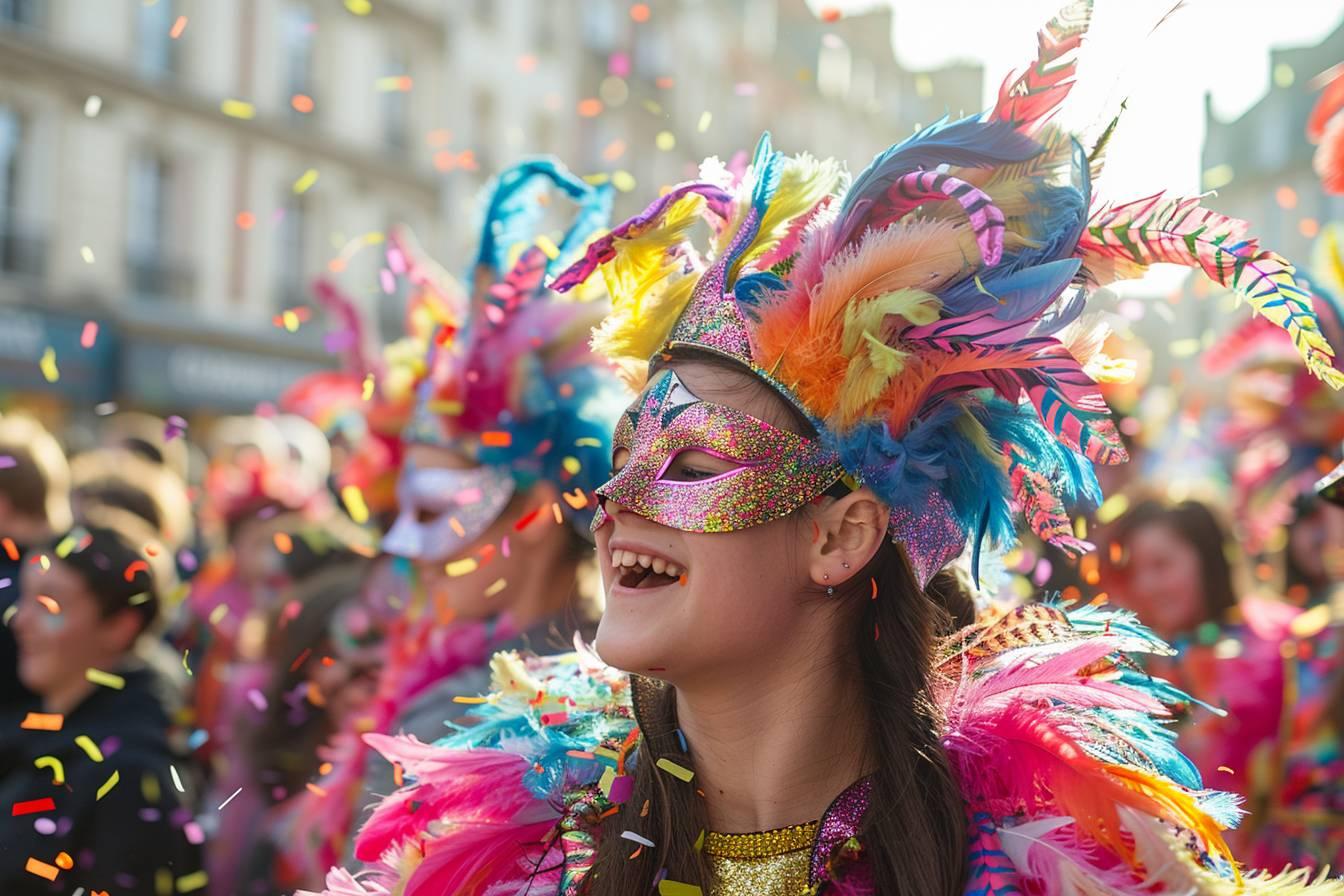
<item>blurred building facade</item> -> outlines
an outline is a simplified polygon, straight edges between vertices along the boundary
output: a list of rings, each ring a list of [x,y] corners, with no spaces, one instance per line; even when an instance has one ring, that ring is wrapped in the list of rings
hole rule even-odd
[[[301,0],[0,0],[0,394],[45,389],[85,408],[110,399],[167,412],[243,410],[278,393],[284,383],[332,359],[323,352],[318,315],[292,332],[276,324],[282,310],[311,305],[308,282],[323,271],[337,278],[388,332],[400,325],[400,298],[379,288],[380,237],[392,223],[405,223],[451,271],[476,239],[472,204],[491,173],[534,152],[554,153],[583,175],[611,179],[619,191],[617,215],[633,214],[665,185],[693,176],[700,158],[748,153],[767,127],[782,150],[837,155],[858,169],[878,150],[942,115],[979,107],[982,72],[971,65],[922,74],[903,70],[891,55],[889,12],[825,23],[798,0]],[[49,350],[61,376],[54,384],[38,362]]]

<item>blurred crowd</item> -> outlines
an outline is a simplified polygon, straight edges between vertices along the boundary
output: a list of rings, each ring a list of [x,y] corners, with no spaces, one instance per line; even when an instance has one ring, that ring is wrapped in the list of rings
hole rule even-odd
[[[349,860],[365,808],[401,783],[401,769],[380,760],[362,735],[404,731],[431,743],[488,690],[490,656],[503,648],[552,652],[591,634],[600,594],[586,530],[594,488],[609,468],[611,430],[624,402],[611,382],[579,381],[597,375],[584,346],[595,315],[578,302],[543,320],[528,320],[514,298],[539,287],[549,254],[532,239],[523,253],[487,225],[471,291],[478,325],[459,340],[467,367],[438,374],[434,341],[451,328],[457,287],[402,234],[387,244],[387,270],[413,285],[404,340],[373,351],[338,288],[323,282],[317,296],[352,347],[342,369],[300,381],[263,413],[217,420],[206,432],[186,432],[180,420],[124,411],[104,418],[98,446],[67,457],[61,438],[16,409],[0,418],[0,788],[11,811],[0,836],[0,893],[51,893],[115,882],[117,893],[273,894],[320,887],[328,866]],[[1200,700],[1184,704],[1173,728],[1206,786],[1241,794],[1251,812],[1237,849],[1256,868],[1344,866],[1344,497],[1316,483],[1340,461],[1344,402],[1300,367],[1288,337],[1259,318],[1232,332],[1208,356],[1226,398],[1206,436],[1218,449],[1222,480],[1161,482],[1167,423],[1111,394],[1133,463],[1105,471],[1107,500],[1075,525],[1097,549],[1076,561],[1036,542],[1003,559],[1014,577],[999,589],[1020,599],[1110,603],[1132,610],[1174,649],[1135,674],[1157,675]],[[1334,345],[1344,347],[1344,320],[1328,295],[1344,292],[1338,231],[1326,230],[1317,312]],[[550,172],[581,210],[601,193]],[[572,229],[561,246],[586,236]]]

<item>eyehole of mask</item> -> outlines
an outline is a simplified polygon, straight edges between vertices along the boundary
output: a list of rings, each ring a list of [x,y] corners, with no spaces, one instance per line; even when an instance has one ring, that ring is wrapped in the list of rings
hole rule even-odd
[[[670,458],[659,477],[660,481],[681,482],[699,482],[730,474],[745,468],[744,465],[695,448],[686,448],[680,450]]]
[[[612,475],[618,474],[628,461],[631,453],[629,449],[621,447],[614,450],[611,465],[611,471]]]

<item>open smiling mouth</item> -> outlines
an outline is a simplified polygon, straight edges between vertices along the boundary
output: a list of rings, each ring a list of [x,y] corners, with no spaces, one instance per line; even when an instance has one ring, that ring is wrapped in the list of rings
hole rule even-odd
[[[636,589],[650,589],[662,587],[677,582],[681,577],[684,571],[681,567],[662,558],[620,549],[612,550],[612,564],[615,569],[618,584],[625,588]]]

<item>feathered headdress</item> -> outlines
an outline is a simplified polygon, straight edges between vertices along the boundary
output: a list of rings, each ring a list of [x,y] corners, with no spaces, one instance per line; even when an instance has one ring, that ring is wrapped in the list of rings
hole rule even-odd
[[[714,164],[702,168],[702,180],[677,187],[591,245],[583,259],[556,279],[554,289],[569,290],[600,270],[612,295],[613,311],[596,333],[595,347],[627,369],[681,348],[708,351],[748,367],[806,415],[846,471],[892,507],[890,529],[923,581],[968,547],[1011,545],[1016,509],[1042,539],[1074,553],[1087,547],[1074,534],[1067,507],[1101,497],[1091,465],[1121,463],[1127,457],[1096,383],[1128,372],[1099,352],[1100,334],[1077,323],[1092,290],[1161,262],[1192,266],[1247,299],[1254,310],[1286,330],[1310,370],[1336,388],[1344,383],[1291,264],[1247,235],[1248,224],[1204,209],[1197,198],[1150,197],[1132,202],[1103,202],[1092,194],[1104,137],[1090,152],[1051,119],[1072,86],[1073,52],[1089,24],[1091,2],[1068,5],[1041,33],[1036,64],[1003,84],[995,107],[982,115],[935,123],[882,153],[848,185],[837,161],[782,156],[763,138],[745,177],[736,185]],[[692,226],[703,219],[713,233],[707,253],[690,243]]]
[[[587,335],[608,309],[592,292],[574,299],[561,298],[546,288],[546,280],[610,219],[611,188],[589,185],[549,158],[526,161],[503,172],[487,191],[479,250],[471,270],[472,289],[469,297],[458,291],[451,278],[400,235],[393,235],[393,246],[402,252],[408,279],[418,289],[430,291],[458,309],[454,322],[441,326],[431,344],[426,376],[417,388],[416,405],[404,441],[451,445],[485,466],[507,468],[523,487],[540,479],[591,493],[608,467],[612,427],[625,400],[608,364],[594,357],[587,344]],[[543,220],[556,195],[569,199],[575,208],[567,230],[557,244],[542,233]]]

